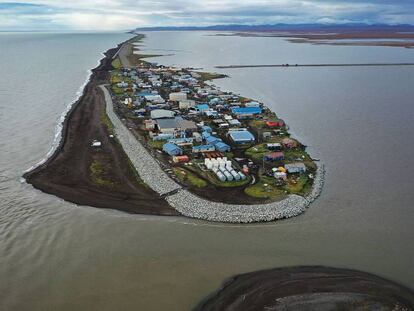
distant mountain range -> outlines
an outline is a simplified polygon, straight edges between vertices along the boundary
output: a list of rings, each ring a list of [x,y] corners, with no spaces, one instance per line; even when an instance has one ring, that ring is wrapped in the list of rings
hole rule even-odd
[[[414,31],[414,25],[402,24],[398,25],[376,24],[361,24],[352,23],[348,24],[275,24],[253,25],[245,25],[237,24],[223,25],[201,26],[173,26],[151,27],[140,27],[135,29],[134,31],[193,31],[197,30],[216,31],[258,31],[262,32],[269,31],[307,31],[311,30],[316,31],[327,31],[342,30],[350,31],[355,30],[359,31],[363,30],[378,31]]]

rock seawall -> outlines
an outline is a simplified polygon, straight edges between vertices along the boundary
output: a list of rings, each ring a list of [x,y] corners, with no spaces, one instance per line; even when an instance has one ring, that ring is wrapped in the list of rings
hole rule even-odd
[[[218,222],[235,223],[242,223],[261,222],[293,217],[303,213],[310,204],[320,195],[324,181],[324,164],[319,164],[315,177],[313,189],[309,195],[305,197],[294,195],[290,195],[285,199],[280,201],[265,204],[247,205],[239,205],[214,202],[201,198],[184,189],[164,172],[156,160],[127,128],[114,111],[111,95],[104,85],[99,86],[104,93],[106,102],[106,111],[110,120],[114,126],[114,131],[117,138],[143,181],[151,188],[159,194],[165,197],[168,203],[181,214],[188,217]]]

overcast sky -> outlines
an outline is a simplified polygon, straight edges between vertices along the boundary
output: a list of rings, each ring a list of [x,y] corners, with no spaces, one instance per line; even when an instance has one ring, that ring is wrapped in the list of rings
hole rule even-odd
[[[265,0],[118,0],[33,0],[14,2],[8,2],[0,0],[0,30],[123,30],[143,26],[164,26],[205,25],[239,23],[245,24],[304,23],[347,23],[352,22],[397,24],[402,23],[414,24],[414,0]]]

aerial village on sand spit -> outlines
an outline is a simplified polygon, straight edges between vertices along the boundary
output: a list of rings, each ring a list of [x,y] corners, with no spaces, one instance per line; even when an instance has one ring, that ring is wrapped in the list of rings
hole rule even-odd
[[[150,152],[169,176],[194,193],[214,200],[216,193],[232,189],[231,195],[239,195],[248,199],[247,203],[274,201],[291,194],[306,195],[311,191],[314,177],[317,167],[305,150],[305,146],[289,136],[287,125],[264,105],[256,101],[228,92],[222,91],[208,81],[223,76],[183,68],[169,67],[147,62],[141,62],[131,69],[116,65],[110,73],[110,89],[114,104],[115,111],[137,138]],[[92,144],[99,147],[99,141]]]

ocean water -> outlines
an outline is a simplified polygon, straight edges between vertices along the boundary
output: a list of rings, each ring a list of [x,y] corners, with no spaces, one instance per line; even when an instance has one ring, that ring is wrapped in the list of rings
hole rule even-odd
[[[60,34],[2,33],[0,37],[0,65],[4,74],[0,87],[0,310],[187,310],[222,283],[224,279],[234,274],[265,268],[295,265],[326,265],[351,268],[378,274],[414,288],[414,271],[412,267],[414,249],[412,245],[414,210],[414,165],[412,139],[414,135],[414,67],[257,68],[220,70],[231,77],[215,81],[220,87],[263,101],[290,124],[292,134],[309,146],[310,154],[323,160],[327,169],[326,184],[321,197],[302,215],[293,219],[265,224],[241,225],[225,225],[175,217],[139,216],[75,205],[35,190],[21,179],[23,172],[45,158],[55,142],[61,116],[76,97],[88,75],[88,71],[96,65],[103,51],[130,37],[125,34]],[[152,59],[156,62],[216,70],[215,65],[278,63],[313,63],[414,62],[414,50],[385,47],[350,47],[297,44],[274,38],[217,37],[205,32],[148,32],[143,48],[145,53],[174,54]]]

